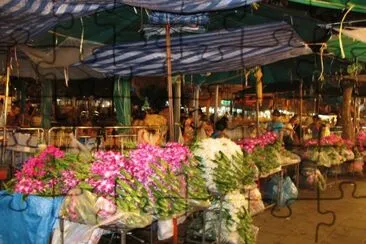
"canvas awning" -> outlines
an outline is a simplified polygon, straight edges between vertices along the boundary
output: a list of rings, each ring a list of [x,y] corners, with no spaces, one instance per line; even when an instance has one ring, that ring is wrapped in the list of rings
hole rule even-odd
[[[260,0],[75,0],[61,1],[39,0],[28,1],[24,0],[4,0],[0,2],[0,47],[5,48],[21,43],[29,43],[30,40],[41,33],[51,29],[59,23],[66,20],[76,20],[80,17],[92,14],[96,12],[107,10],[112,10],[125,4],[156,10],[180,13],[188,13],[209,11],[227,9],[243,6],[259,1]]]
[[[202,74],[210,72],[218,72],[239,70],[243,68],[269,64],[277,61],[311,53],[311,49],[306,46],[300,38],[294,31],[291,26],[283,22],[272,23],[228,30],[224,30],[202,34],[179,37],[172,38],[171,51],[172,49],[172,65],[174,74]],[[108,46],[97,49],[94,54],[85,60],[83,64],[87,65],[99,72],[123,76],[133,76],[166,75],[166,70],[165,63],[166,59],[165,40],[161,39],[150,41]]]

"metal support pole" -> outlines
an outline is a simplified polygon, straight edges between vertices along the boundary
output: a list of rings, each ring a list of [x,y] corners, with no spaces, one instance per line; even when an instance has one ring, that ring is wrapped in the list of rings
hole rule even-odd
[[[172,79],[172,75],[171,54],[171,44],[170,29],[170,25],[166,23],[165,27],[166,33],[166,57],[167,71],[168,91],[169,111],[169,140],[172,141],[174,140],[174,125],[173,104],[173,96]]]

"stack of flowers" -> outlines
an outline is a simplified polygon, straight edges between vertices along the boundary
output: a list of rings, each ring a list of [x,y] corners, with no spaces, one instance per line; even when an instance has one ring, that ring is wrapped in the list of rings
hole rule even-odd
[[[208,138],[198,143],[196,148],[193,153],[199,162],[200,167],[202,167],[204,172],[204,177],[206,181],[206,185],[210,192],[222,194],[223,195],[233,190],[241,188],[245,185],[249,185],[253,183],[257,170],[252,161],[245,158],[241,148],[236,144],[230,140],[225,138],[217,139]]]
[[[208,210],[206,220],[207,218],[205,229],[208,235],[213,237],[217,240],[219,239],[216,233],[218,233],[221,225],[221,232],[220,241],[226,243],[255,243],[254,234],[252,230],[252,221],[249,214],[247,212],[248,206],[248,202],[246,198],[238,191],[234,191],[224,196],[222,205],[219,201],[214,202],[214,204]],[[224,210],[222,216],[220,224],[220,219],[219,214],[216,213],[220,211],[220,207]]]
[[[206,181],[206,185],[208,189],[214,197],[208,216],[206,230],[209,229],[210,235],[221,241],[227,241],[231,243],[252,243],[247,236],[252,236],[250,215],[245,213],[245,208],[247,208],[247,202],[244,196],[240,193],[239,189],[243,189],[244,186],[253,184],[258,172],[258,170],[251,159],[244,155],[240,147],[229,139],[222,138],[220,139],[206,139],[198,143],[193,153],[199,162],[199,166],[203,171],[203,176]],[[219,215],[223,216],[222,221],[222,235],[220,238],[217,236],[218,230]]]
[[[308,140],[304,143],[307,149],[304,155],[305,158],[313,161],[318,162],[318,166],[330,167],[333,165],[337,165],[341,164],[346,161],[354,159],[354,154],[352,150],[354,143],[349,140],[343,139],[339,136],[333,134],[326,137],[321,138],[320,143],[317,139],[312,139]]]
[[[22,169],[15,174],[15,178],[8,183],[7,187],[15,190],[13,191],[27,195],[31,194],[35,195],[50,196],[54,196],[66,194],[71,189],[77,186],[82,181],[88,177],[88,167],[84,162],[80,162],[76,155],[65,153],[59,149],[53,146],[49,146],[43,151],[34,157],[31,158],[24,163]]]
[[[266,133],[260,136],[253,138],[246,138],[238,141],[237,144],[240,145],[243,150],[250,154],[251,153],[257,148],[255,147],[261,147],[263,148],[267,146],[267,145],[271,145],[275,143],[277,141],[278,137],[276,133],[272,132],[266,132]]]
[[[329,135],[331,136],[322,137],[320,141],[320,145],[323,146],[347,146],[348,148],[352,147],[354,143],[352,141],[348,140],[346,140],[337,135],[333,134]],[[319,145],[319,141],[316,139],[310,139],[306,141],[305,140],[304,144],[306,147],[317,146]]]
[[[280,167],[280,163],[279,150],[281,149],[281,145],[279,141],[278,142],[278,137],[276,133],[272,132],[267,132],[260,136],[253,138],[246,138],[237,142],[246,154],[253,160],[255,164],[258,168],[261,175],[267,174],[276,169]]]
[[[143,214],[149,213],[158,215],[161,218],[167,218],[178,212],[182,212],[184,208],[184,196],[180,195],[181,185],[181,178],[177,175],[183,171],[183,166],[187,164],[191,156],[188,148],[176,143],[170,143],[165,148],[149,145],[139,145],[136,150],[132,150],[129,155],[125,156],[119,153],[113,152],[98,152],[95,156],[96,159],[91,166],[92,176],[87,181],[93,189],[94,193],[113,199],[121,210],[132,212],[142,211]]]

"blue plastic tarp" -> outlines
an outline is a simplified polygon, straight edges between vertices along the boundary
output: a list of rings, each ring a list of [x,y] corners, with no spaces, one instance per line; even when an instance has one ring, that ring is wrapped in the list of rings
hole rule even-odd
[[[0,191],[0,244],[48,244],[55,224],[56,224],[60,208],[64,198],[62,197],[49,198],[34,196],[30,196],[24,199],[22,194],[9,194],[4,191]]]

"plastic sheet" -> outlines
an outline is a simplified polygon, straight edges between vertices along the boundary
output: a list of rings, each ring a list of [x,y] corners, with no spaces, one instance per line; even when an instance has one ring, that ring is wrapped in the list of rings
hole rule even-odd
[[[107,231],[99,228],[95,228],[92,226],[84,225],[67,221],[65,221],[64,226],[64,232],[63,236],[64,240],[64,243],[75,243],[94,244],[98,244],[99,241],[102,235],[107,233]],[[59,227],[57,227],[54,232],[53,235],[52,240],[52,244],[61,244],[61,235]]]
[[[263,203],[261,194],[258,188],[254,188],[245,192],[245,195],[248,200],[249,204],[249,211],[252,216],[262,212],[266,209],[265,208],[264,203]]]
[[[63,198],[61,197],[49,198],[34,196],[30,196],[23,200],[23,195],[19,194],[9,194],[3,190],[0,194],[0,220],[0,243],[3,244],[13,243],[20,244],[41,244],[48,243],[54,226],[57,221],[59,211]]]
[[[281,180],[279,176],[274,176],[268,183],[265,188],[264,197],[264,199],[272,200],[274,202],[278,201],[277,205],[282,207],[287,206],[293,203],[296,198],[297,200],[298,194],[298,190],[295,185],[291,180],[290,177],[286,177],[283,182],[281,191],[280,189],[279,191],[279,181]],[[279,199],[278,194],[280,194],[280,198]]]
[[[110,203],[102,199],[89,191],[77,189],[72,189],[68,194],[61,209],[62,216],[71,221],[96,227],[105,226],[113,224],[126,228],[126,229],[143,228],[152,223],[152,216],[148,215],[142,215],[136,212],[122,212],[117,209],[113,209],[110,205]]]

